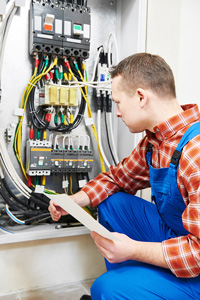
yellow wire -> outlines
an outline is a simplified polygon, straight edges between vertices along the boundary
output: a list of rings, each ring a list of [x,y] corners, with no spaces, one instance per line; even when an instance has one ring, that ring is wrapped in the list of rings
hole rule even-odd
[[[42,185],[45,186],[46,182],[46,176],[42,176]]]
[[[72,186],[72,174],[70,174],[70,191],[71,195],[73,195]]]
[[[98,149],[101,165],[102,172],[106,172],[105,166],[104,163],[102,154],[100,149],[99,144],[98,136],[96,128],[94,124],[91,125],[97,144],[98,148]],[[83,95],[85,101],[86,101],[88,109],[88,114],[89,118],[92,118],[92,112],[90,107],[88,98],[88,94],[85,95],[82,88],[80,86],[79,88],[80,90],[82,95]],[[77,80],[73,73],[71,69],[69,69],[70,74],[71,74],[75,81],[77,81]],[[82,80],[83,82],[84,80],[84,79],[80,71],[80,70],[78,71],[80,76]]]
[[[45,75],[56,65],[57,65],[57,57],[51,65],[46,71],[46,66],[43,70],[42,73],[35,77],[37,70],[37,68],[35,68],[34,73],[30,80],[25,89],[22,97],[21,102],[20,108],[23,108],[25,112],[25,110],[28,98],[31,91],[37,82]],[[24,112],[22,117],[21,115],[19,118],[19,125],[17,129],[15,138],[14,147],[20,166],[24,175],[27,180],[28,178],[22,161],[21,154],[21,145],[22,127],[22,123],[24,116]],[[24,99],[25,97],[25,101]]]

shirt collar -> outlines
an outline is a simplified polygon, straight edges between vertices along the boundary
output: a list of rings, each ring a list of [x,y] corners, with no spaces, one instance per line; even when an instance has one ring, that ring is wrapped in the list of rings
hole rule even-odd
[[[154,127],[154,131],[155,135],[158,140],[166,140],[173,136],[175,134],[181,129],[185,127],[189,124],[198,121],[200,121],[200,115],[199,110],[197,104],[187,104],[181,106],[183,110],[184,111],[168,119]],[[149,136],[150,132],[148,132]]]

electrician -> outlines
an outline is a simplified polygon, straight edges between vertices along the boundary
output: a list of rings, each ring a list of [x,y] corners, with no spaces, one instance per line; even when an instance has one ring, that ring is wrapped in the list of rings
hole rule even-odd
[[[117,104],[116,116],[121,118],[132,133],[145,132],[145,136],[138,144],[129,157],[125,158],[116,166],[111,166],[109,172],[100,174],[84,186],[81,191],[70,197],[81,206],[98,206],[99,218],[100,223],[115,234],[120,240],[114,242],[103,237],[94,232],[90,233],[100,251],[105,258],[108,271],[95,280],[91,288],[91,296],[83,296],[82,299],[104,300],[127,299],[133,300],[154,299],[185,299],[200,299],[200,154],[200,115],[197,105],[193,104],[180,106],[177,101],[173,74],[167,63],[159,56],[146,53],[140,53],[127,57],[111,69],[113,101]],[[49,208],[53,220],[57,221],[65,212],[51,200]],[[151,186],[151,203],[138,197],[134,196],[137,191]]]

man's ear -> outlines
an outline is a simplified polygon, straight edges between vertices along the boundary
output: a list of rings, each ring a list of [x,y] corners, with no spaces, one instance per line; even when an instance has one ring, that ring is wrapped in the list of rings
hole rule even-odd
[[[138,88],[136,91],[136,93],[140,102],[141,107],[144,107],[147,103],[148,98],[147,93],[147,91],[141,88]]]

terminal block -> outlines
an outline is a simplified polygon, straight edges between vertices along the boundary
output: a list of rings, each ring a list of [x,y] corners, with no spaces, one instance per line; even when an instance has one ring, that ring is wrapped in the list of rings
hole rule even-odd
[[[75,87],[70,88],[63,86],[58,86],[54,84],[47,84],[41,88],[39,94],[39,104],[42,106],[48,105],[59,106],[78,106],[78,96],[79,98],[78,88],[73,88]]]
[[[47,176],[51,174],[51,146],[50,142],[46,141],[37,141],[29,140],[27,141],[26,152],[26,171],[29,176]]]

